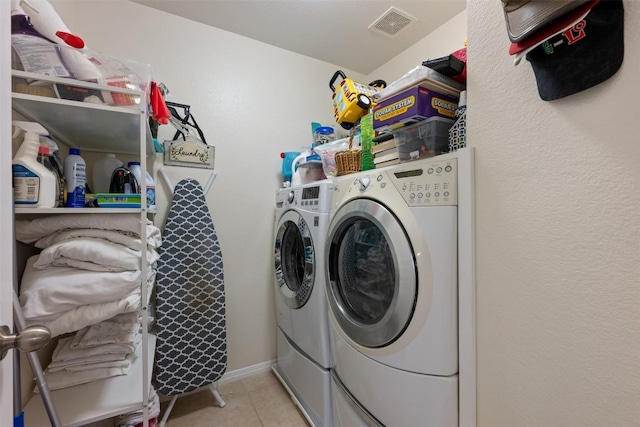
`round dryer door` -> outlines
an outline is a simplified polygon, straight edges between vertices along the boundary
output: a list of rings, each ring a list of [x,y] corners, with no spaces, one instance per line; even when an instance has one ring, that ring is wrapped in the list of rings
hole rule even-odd
[[[315,255],[313,243],[310,231],[305,220],[298,212],[292,210],[286,212],[281,218],[278,224],[275,240],[275,270],[277,285],[287,304],[291,308],[301,308],[308,300],[312,291],[315,274]]]
[[[385,206],[368,199],[356,199],[347,203],[337,211],[328,231],[327,252],[328,299],[331,311],[344,333],[358,344],[368,347],[382,347],[396,340],[406,328],[413,314],[417,295],[417,275],[413,252],[408,238],[403,228],[396,218]]]

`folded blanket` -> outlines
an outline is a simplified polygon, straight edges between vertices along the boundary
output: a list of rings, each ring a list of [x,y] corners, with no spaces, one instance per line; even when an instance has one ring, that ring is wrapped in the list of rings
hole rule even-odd
[[[97,214],[80,214],[58,215],[39,218],[28,220],[17,220],[15,226],[15,235],[17,240],[24,243],[32,243],[44,237],[56,232],[71,229],[88,229],[115,230],[136,233],[140,233],[140,216],[138,213],[124,214],[116,214],[101,213]],[[146,222],[147,240],[161,234],[160,230],[148,220]]]
[[[52,337],[67,333],[76,331],[90,325],[110,318],[118,314],[137,311],[140,307],[140,294],[136,293],[120,300],[99,304],[91,304],[80,306],[52,317],[27,319],[28,326],[37,325],[46,326],[51,332]]]
[[[136,292],[120,300],[99,304],[89,304],[80,306],[68,311],[50,316],[38,317],[31,319],[27,319],[27,325],[43,325],[50,329],[53,337],[63,334],[76,331],[99,322],[106,320],[123,313],[130,313],[137,312],[140,308],[140,291],[138,288]],[[148,281],[147,304],[148,304],[153,288],[155,275]]]
[[[134,250],[140,251],[142,247],[141,240],[138,233],[120,231],[93,229],[72,229],[66,230],[58,231],[41,238],[34,243],[36,247],[42,249],[46,248],[56,243],[81,237],[89,237],[100,238],[111,242],[120,244]],[[149,249],[156,249],[160,247],[161,241],[160,235],[154,231],[152,234],[147,236],[147,245]],[[146,230],[153,230],[149,226]]]
[[[121,272],[141,269],[141,252],[103,239],[91,237],[79,237],[72,240],[64,240],[48,247],[42,251],[32,266],[40,270],[54,266],[69,266],[81,269],[84,265],[86,270],[95,271],[112,271]],[[156,251],[151,250],[146,253],[148,265],[154,265],[160,256]]]
[[[22,278],[19,299],[26,319],[48,316],[61,313],[83,305],[105,303],[121,299],[135,292],[140,287],[141,271],[107,272],[94,272],[65,267],[51,267],[45,270],[38,270],[33,267],[40,256],[36,255],[29,258]]]

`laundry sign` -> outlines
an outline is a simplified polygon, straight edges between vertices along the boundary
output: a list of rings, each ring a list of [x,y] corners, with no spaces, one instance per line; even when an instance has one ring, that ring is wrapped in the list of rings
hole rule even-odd
[[[188,138],[183,140],[164,141],[164,164],[167,165],[191,167],[199,168],[214,169],[215,148],[195,139]]]

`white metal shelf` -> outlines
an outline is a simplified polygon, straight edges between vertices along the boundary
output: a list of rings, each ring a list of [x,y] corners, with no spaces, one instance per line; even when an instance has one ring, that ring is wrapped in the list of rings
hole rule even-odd
[[[145,92],[116,87],[104,86],[74,80],[71,85],[138,96],[142,104],[127,107],[88,103],[12,92],[12,108],[28,119],[42,124],[55,140],[68,146],[91,152],[133,155],[140,158],[141,168],[145,172],[148,158],[153,156],[155,152],[149,127],[146,106],[147,98]],[[148,400],[155,350],[155,336],[147,333],[148,319],[144,314],[141,318],[143,333],[143,340],[129,374],[52,392],[52,402],[63,426],[80,426],[141,409]],[[155,209],[131,208],[15,208],[16,215],[49,215],[86,213],[99,214],[115,213],[122,214],[136,214],[140,216],[140,239],[146,241],[146,227],[142,226],[148,214],[155,213]],[[37,393],[24,408],[26,423],[29,427],[49,426],[50,422],[41,396]],[[33,78],[51,83],[71,84],[70,80],[12,70],[12,77]],[[147,314],[149,294],[146,284],[141,284],[141,299],[145,302],[140,312]],[[146,277],[149,265],[142,263],[142,277]],[[141,259],[146,259],[147,247],[142,245]],[[141,185],[145,185],[145,173]],[[145,408],[145,418],[149,414]]]
[[[63,208],[15,208],[15,214],[37,214],[41,215],[60,214],[77,214],[79,213],[83,214],[96,213],[102,214],[123,213],[141,213],[141,208]],[[155,213],[155,209],[148,209],[147,213]]]
[[[145,113],[139,109],[84,103],[54,98],[50,98],[13,92],[12,97],[12,104],[13,108],[31,120],[42,124],[50,133],[53,137],[66,145],[88,151],[121,154],[138,154],[140,145],[140,120],[146,120]],[[155,154],[150,130],[147,125],[146,150],[148,156]]]

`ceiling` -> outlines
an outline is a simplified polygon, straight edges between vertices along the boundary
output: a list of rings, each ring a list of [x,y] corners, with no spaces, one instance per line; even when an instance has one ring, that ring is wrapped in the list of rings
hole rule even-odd
[[[143,5],[228,31],[300,54],[331,63],[367,75],[405,50],[465,9],[467,0],[407,0],[397,1],[375,0],[131,0]],[[392,38],[367,29],[392,6],[417,19]]]

